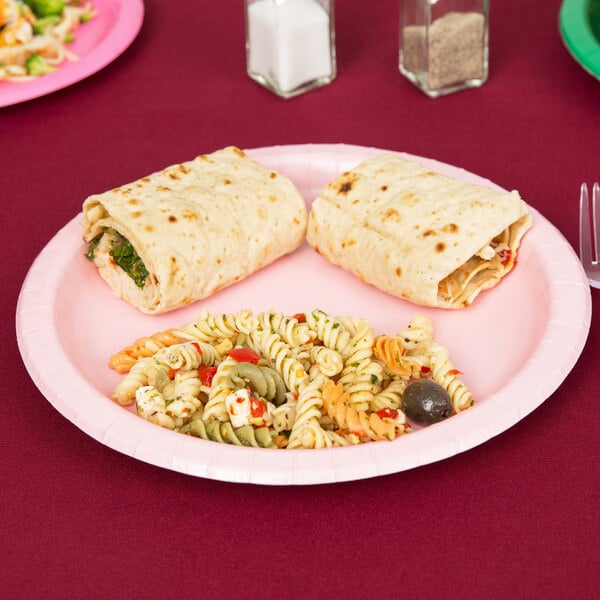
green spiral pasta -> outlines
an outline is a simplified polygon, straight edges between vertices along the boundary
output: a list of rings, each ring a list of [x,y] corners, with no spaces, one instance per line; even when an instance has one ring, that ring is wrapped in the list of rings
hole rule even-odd
[[[206,440],[223,443],[259,448],[276,448],[273,433],[266,427],[256,429],[249,425],[242,426],[234,429],[230,422],[213,421],[205,424],[201,419],[194,419],[179,431]]]
[[[228,378],[229,387],[236,389],[248,387],[259,396],[269,402],[279,405],[285,402],[286,398],[286,385],[281,375],[275,370],[269,367],[256,365],[246,362],[241,362],[234,366],[229,373]]]

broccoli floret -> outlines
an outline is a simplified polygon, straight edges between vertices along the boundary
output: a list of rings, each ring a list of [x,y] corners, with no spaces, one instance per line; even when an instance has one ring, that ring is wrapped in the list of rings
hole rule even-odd
[[[64,0],[23,0],[29,6],[37,18],[42,18],[55,15],[60,16],[64,9]]]
[[[27,74],[34,76],[38,76],[50,73],[54,71],[55,67],[51,66],[44,58],[37,54],[32,54],[27,60],[25,65],[27,70]]]
[[[36,20],[33,26],[33,33],[36,35],[43,35],[48,27],[54,26],[60,22],[60,17],[57,15],[53,15]]]

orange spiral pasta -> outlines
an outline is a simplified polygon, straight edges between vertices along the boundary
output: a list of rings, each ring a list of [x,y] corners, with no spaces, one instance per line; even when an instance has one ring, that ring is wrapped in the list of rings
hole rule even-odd
[[[343,391],[343,386],[339,383],[335,384],[330,380],[324,385],[322,393],[323,407],[329,417],[349,436],[355,436],[359,438],[368,438],[372,440],[392,440],[396,438],[396,424],[392,419],[382,418],[375,412],[370,412],[363,410],[357,410],[350,401],[348,393]]]
[[[383,362],[388,369],[393,373],[401,377],[409,377],[411,374],[411,368],[405,364],[403,357],[405,350],[401,338],[396,336],[380,335],[374,340],[373,350],[375,357]]]
[[[170,329],[165,331],[142,337],[138,339],[132,344],[124,348],[109,358],[108,366],[120,373],[127,373],[139,358],[153,356],[159,349],[180,343],[181,339],[175,334],[176,329]]]

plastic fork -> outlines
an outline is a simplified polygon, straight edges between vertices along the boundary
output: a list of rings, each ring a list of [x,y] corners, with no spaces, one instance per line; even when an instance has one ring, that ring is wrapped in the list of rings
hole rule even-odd
[[[593,185],[591,211],[589,204],[588,188],[586,183],[581,184],[580,197],[580,219],[579,226],[580,258],[590,285],[595,288],[600,288],[600,241],[598,237],[600,233],[600,184],[596,181]]]

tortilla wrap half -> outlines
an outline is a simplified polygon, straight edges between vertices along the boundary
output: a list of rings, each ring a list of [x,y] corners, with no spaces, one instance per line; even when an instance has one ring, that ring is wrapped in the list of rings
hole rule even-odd
[[[420,305],[456,309],[470,305],[480,292],[496,285],[514,266],[520,241],[531,224],[531,217],[527,206],[516,191],[504,193],[461,181],[432,171],[418,163],[398,155],[384,154],[369,159],[330,182],[312,204],[306,237],[313,248],[332,263],[350,271],[362,280],[394,295]]]
[[[307,207],[297,188],[288,178],[253,161],[236,147],[228,147],[184,163],[170,166],[161,171],[110,191],[87,198],[83,205],[84,240],[91,244],[87,255],[97,266],[100,274],[112,288],[114,293],[145,313],[158,314],[189,304],[240,280],[295,249],[303,242],[307,223]]]

